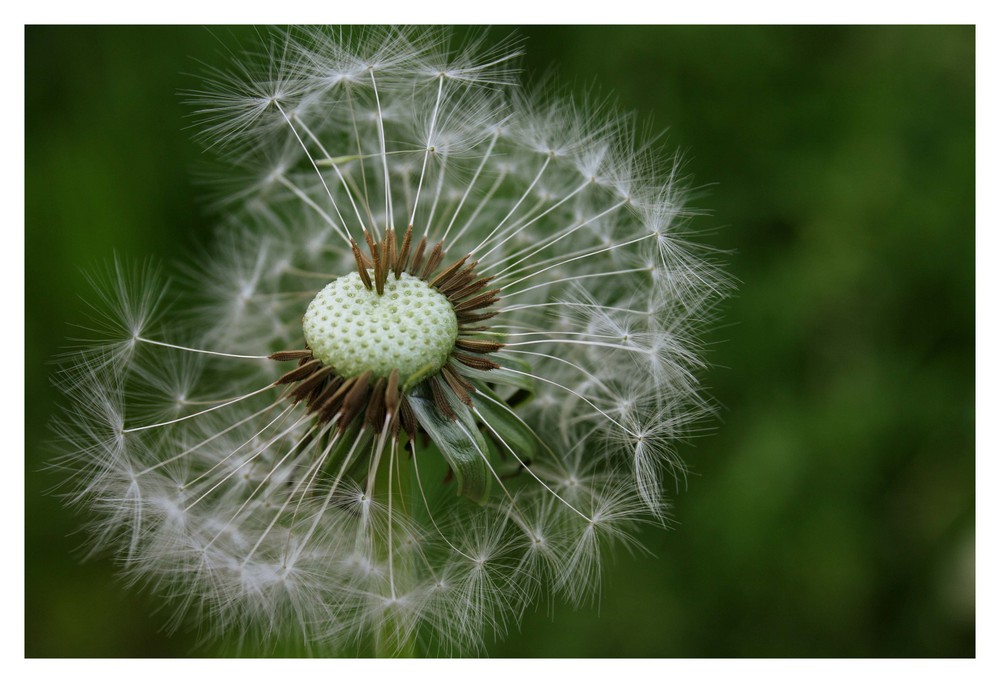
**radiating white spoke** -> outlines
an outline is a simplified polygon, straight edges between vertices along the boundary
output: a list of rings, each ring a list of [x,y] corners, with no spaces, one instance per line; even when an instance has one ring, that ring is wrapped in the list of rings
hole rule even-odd
[[[379,137],[380,149],[384,173],[384,185],[386,218],[389,228],[394,229],[394,222],[391,192],[391,186],[389,168],[386,152],[386,146],[383,119],[383,114],[374,72],[373,68],[369,70],[375,98],[377,117],[377,125]],[[379,231],[376,229],[375,235],[380,236]]]
[[[249,561],[284,513],[293,498],[298,494],[299,499],[292,516],[292,521],[288,526],[288,540],[290,540],[295,518],[302,503],[311,489],[329,454],[339,440],[339,434],[334,436],[323,450],[321,456],[314,461],[306,471],[305,476],[299,480],[289,495],[284,501],[245,558],[244,565]],[[288,550],[287,543],[283,555],[287,558]],[[322,438],[323,431],[317,435],[317,439]]]
[[[470,250],[470,254],[476,254],[496,233],[516,211],[527,197],[528,197],[546,170],[553,157],[547,156],[544,162],[532,181],[521,196],[507,214],[477,246]],[[494,250],[492,249],[479,257],[484,259]]]
[[[503,289],[502,296],[508,299],[539,288],[551,286],[567,282],[603,277],[607,277],[642,272],[650,272],[650,268],[646,267],[626,269],[597,273],[591,273],[578,276],[566,277],[543,282],[514,292],[508,292]]]
[[[425,235],[429,236],[431,230],[433,230],[434,221],[438,208],[448,169],[448,155],[447,150],[442,152],[434,196],[430,211],[426,220]]]
[[[344,222],[330,189],[313,156],[297,131],[293,122],[277,100],[273,102],[284,118],[286,122],[308,158],[329,199],[341,222],[340,226],[336,226],[341,230],[341,236],[349,243],[349,236],[343,226]],[[316,204],[310,200],[310,205],[318,209]],[[282,174],[279,178],[284,178]],[[326,216],[325,211],[322,215]]]
[[[491,250],[481,257],[484,258],[503,245],[559,207],[570,200],[590,185],[589,181],[582,184],[564,197],[541,213],[521,224],[515,224],[510,228],[509,233],[505,230],[500,234],[504,238],[496,244]]]
[[[488,205],[496,191],[501,187],[506,178],[507,172],[506,168],[501,170],[495,181],[487,191],[485,195],[479,202],[474,210],[452,242],[452,246],[470,226],[474,224],[481,211]]]
[[[472,557],[451,543],[438,524],[430,508],[429,504],[422,482],[419,470],[419,459],[415,451],[416,446],[415,441],[411,441],[414,450],[412,460],[417,483],[425,509],[432,524],[441,539],[455,552],[469,560],[474,561]]]
[[[582,400],[618,427],[631,436],[637,436],[634,432],[623,425],[605,412],[585,396],[553,380],[532,373],[520,371],[509,367],[504,367],[506,371],[532,378],[547,383],[563,390]]]
[[[570,235],[624,206],[624,201],[610,207],[570,228],[563,229],[553,238],[536,248],[528,247],[519,251],[497,260],[482,270],[487,272],[512,259],[518,259],[510,266],[514,266],[561,241]],[[530,252],[525,255],[525,251]]]
[[[473,176],[465,190],[459,203],[441,239],[446,240],[454,223],[461,211],[469,195],[476,183],[483,169],[487,162],[491,157],[492,151],[496,143],[499,136],[499,128],[491,138],[488,146]],[[464,233],[469,224],[466,224],[459,232],[448,246],[448,250],[452,249],[455,243]]]
[[[557,301],[530,304],[520,304],[504,307],[499,309],[498,313],[505,313],[514,312],[522,310],[547,308],[554,307],[575,307],[596,309],[605,312],[609,311],[636,315],[641,316],[650,316],[650,310],[642,310],[608,306],[600,304],[583,302],[558,301]]]
[[[264,413],[277,407],[280,402],[280,400],[260,410],[219,431],[211,433],[213,434],[195,445],[188,448],[183,451],[157,463],[137,473],[136,478],[145,475],[178,460],[187,455],[194,452],[218,438],[252,420]]]
[[[272,384],[269,385],[250,393],[202,411],[163,422],[155,424],[122,429],[122,433],[131,433],[161,427],[173,424],[197,417],[239,402],[274,388]]]
[[[566,365],[579,372],[598,387],[605,389],[606,387],[605,383],[580,365],[562,357],[535,351],[515,350],[509,350],[504,353],[515,353],[521,355],[527,355],[546,358]]]
[[[387,485],[387,535],[389,578],[391,599],[396,600],[396,590],[394,572],[394,566],[395,562],[394,555],[393,516],[393,471],[395,463],[397,440],[393,439],[390,445]],[[388,430],[391,415],[387,414],[383,428],[383,436]]]
[[[322,153],[333,169],[341,183],[359,223],[362,233],[365,228],[365,224],[354,198],[353,193],[339,167],[339,164],[333,162],[331,156],[318,137],[313,134],[309,127],[302,123],[302,128]],[[359,160],[363,169],[363,159]],[[333,198],[331,194],[331,202]],[[338,209],[338,217],[340,213]],[[341,220],[343,221],[342,215]]]
[[[260,448],[255,449],[254,453],[243,462],[216,482],[186,507],[185,511],[189,510],[244,468],[250,464],[261,454],[280,439],[290,433],[304,421],[307,416],[302,416],[284,431],[275,436]],[[188,486],[201,480],[227,461],[243,448],[255,439],[276,421],[287,413],[287,409],[268,425],[231,453],[225,458],[187,484]]]
[[[136,341],[158,346],[195,353],[224,357],[240,359],[266,360],[270,357],[267,355],[253,355],[235,354],[223,352],[192,348],[149,339],[140,336],[135,338]]]
[[[345,228],[339,224],[324,210],[304,191],[289,180],[284,174],[277,176],[277,180],[294,194],[305,204],[311,208],[322,217],[325,222],[336,230],[341,237],[349,244],[350,240]]]
[[[347,454],[345,454],[344,461],[333,482],[321,506],[314,515],[312,523],[309,529],[298,544],[297,548],[305,548],[318,527],[320,522],[325,514],[340,483],[347,469],[354,459],[354,454],[365,434],[365,429],[360,429],[356,437]]]
[[[488,420],[477,409],[473,407],[473,411],[517,461],[522,468],[551,494],[571,510],[589,523],[592,521],[588,516],[584,514],[554,491],[551,487],[535,474],[533,470],[523,461],[517,453],[490,424]],[[480,397],[484,397],[504,410],[516,419],[526,428],[528,427],[519,416],[504,403],[500,401],[497,401],[484,394],[479,394]]]
[[[329,428],[329,424],[323,427],[316,425],[311,426],[285,453],[273,466],[261,480],[250,494],[246,496],[231,517],[207,545],[211,546],[240,515],[286,461],[297,451],[299,447],[319,429],[317,436],[322,434],[325,430]]]
[[[409,220],[409,224],[413,226],[417,210],[421,191],[423,184],[428,162],[428,159],[433,148],[433,138],[442,97],[444,79],[443,75],[438,77],[438,87],[436,99],[430,122],[427,143],[415,196],[413,204],[413,208]]]
[[[521,277],[518,279],[508,283],[507,286],[512,286],[529,279],[537,276],[549,270],[563,266],[569,263],[605,253],[641,242],[656,236],[652,234],[640,237],[628,241],[616,243],[600,249],[586,252],[581,254],[557,260],[550,264]],[[505,272],[514,265],[499,272],[497,276],[498,281],[502,281]]]

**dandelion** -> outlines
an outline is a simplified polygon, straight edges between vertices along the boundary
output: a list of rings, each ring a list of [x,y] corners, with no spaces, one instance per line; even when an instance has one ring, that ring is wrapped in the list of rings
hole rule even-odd
[[[93,338],[67,354],[56,379],[69,398],[58,427],[68,448],[62,464],[74,472],[73,500],[94,510],[96,546],[115,549],[128,574],[174,602],[179,620],[192,617],[253,644],[291,637],[323,652],[354,651],[371,643],[378,654],[477,652],[489,634],[502,634],[535,600],[587,602],[599,593],[601,561],[611,547],[632,545],[636,524],[665,522],[664,473],[684,474],[672,445],[708,407],[697,395],[698,346],[692,337],[725,285],[716,268],[678,234],[684,210],[674,168],[659,166],[653,145],[640,139],[630,119],[598,106],[551,98],[550,87],[518,88],[515,41],[489,48],[480,40],[453,51],[446,30],[306,29],[273,33],[261,49],[209,73],[204,87],[191,94],[204,144],[218,156],[219,206],[225,218],[212,249],[184,267],[175,287],[156,268],[115,265],[95,283]]]

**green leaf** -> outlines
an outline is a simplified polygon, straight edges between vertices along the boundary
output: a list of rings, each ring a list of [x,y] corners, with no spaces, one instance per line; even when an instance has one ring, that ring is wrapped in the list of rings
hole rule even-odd
[[[457,420],[450,420],[439,411],[432,400],[411,394],[408,401],[421,427],[427,432],[454,472],[458,487],[458,493],[480,504],[485,502],[489,494],[490,478],[487,460],[488,447],[483,436],[476,427],[475,422],[466,406],[456,401],[451,406],[457,416]]]
[[[532,430],[493,392],[480,382],[477,390],[478,394],[473,395],[476,407],[486,424],[488,429],[493,431],[507,447],[515,452],[520,460],[526,463],[535,457],[537,450],[537,439]],[[509,453],[509,449],[503,448],[504,456]]]

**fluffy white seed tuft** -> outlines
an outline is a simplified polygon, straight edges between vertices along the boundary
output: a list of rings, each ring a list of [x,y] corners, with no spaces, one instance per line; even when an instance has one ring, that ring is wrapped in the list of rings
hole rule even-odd
[[[536,599],[588,602],[600,595],[600,568],[610,548],[633,545],[636,525],[667,520],[663,475],[684,476],[674,446],[711,407],[697,392],[702,362],[696,336],[728,284],[718,268],[682,234],[686,210],[675,166],[660,158],[628,118],[604,102],[556,96],[549,81],[532,90],[517,88],[517,42],[488,45],[482,37],[455,49],[443,30],[309,28],[274,32],[260,47],[211,72],[192,99],[205,145],[219,157],[217,201],[227,215],[212,248],[182,268],[173,290],[154,268],[116,265],[93,281],[97,294],[88,338],[65,356],[55,380],[65,391],[68,409],[56,425],[67,451],[58,464],[73,474],[71,501],[94,511],[96,544],[118,554],[131,577],[172,601],[181,619],[196,618],[253,642],[285,635],[322,651],[469,653],[479,651],[490,634],[503,634]],[[451,261],[466,255],[499,299],[474,321],[416,273],[390,274],[381,296],[363,286],[351,245],[409,228],[428,253],[439,242]],[[359,421],[343,429],[300,395],[275,383],[290,367],[274,351],[305,348],[346,378],[371,372],[381,392],[347,384],[341,410],[362,405]],[[431,426],[409,441],[393,421],[392,370]],[[370,392],[386,409],[364,411]],[[167,310],[163,292],[182,303]]]

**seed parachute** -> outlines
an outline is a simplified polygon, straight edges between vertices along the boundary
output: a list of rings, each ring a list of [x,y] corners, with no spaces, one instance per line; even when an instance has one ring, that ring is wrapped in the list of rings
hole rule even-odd
[[[534,601],[589,602],[599,592],[601,561],[615,547],[633,544],[636,525],[668,520],[662,480],[685,473],[673,447],[711,407],[698,393],[699,332],[728,285],[709,253],[685,240],[683,194],[674,164],[638,134],[632,119],[604,105],[561,98],[547,82],[533,89],[517,85],[518,42],[457,41],[444,29],[308,29],[274,31],[259,47],[208,73],[202,86],[188,95],[200,124],[199,138],[217,159],[212,173],[222,222],[209,247],[168,282],[159,268],[116,263],[96,277],[90,338],[66,353],[55,379],[67,397],[57,426],[66,450],[58,464],[70,472],[70,500],[92,512],[95,546],[116,552],[128,574],[176,607],[177,623],[199,622],[257,647],[285,637],[323,653],[471,653],[512,625]]]

